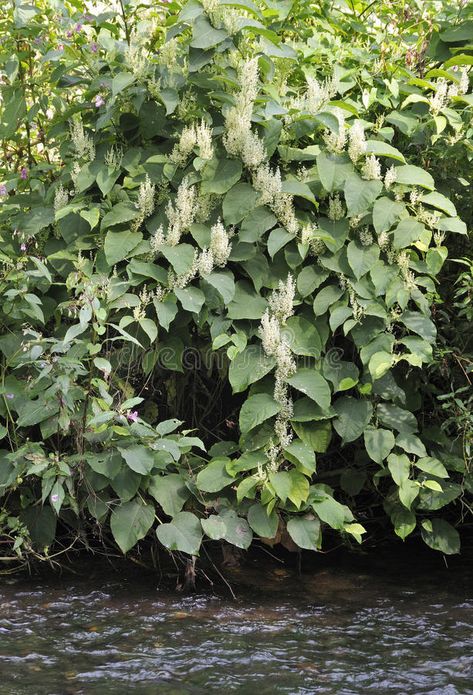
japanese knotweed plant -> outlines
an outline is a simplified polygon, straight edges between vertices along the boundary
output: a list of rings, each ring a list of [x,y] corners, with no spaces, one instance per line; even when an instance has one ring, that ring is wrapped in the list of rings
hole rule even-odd
[[[25,56],[17,53],[18,69],[7,68],[2,123],[7,109],[30,147],[27,165],[5,167],[1,217],[3,357],[0,413],[5,447],[0,466],[1,524],[17,551],[50,547],[58,530],[70,529],[77,539],[94,526],[103,534],[107,526],[124,553],[152,530],[164,547],[197,556],[204,537],[248,548],[254,536],[316,551],[326,526],[361,543],[365,528],[355,517],[358,494],[375,495],[403,540],[418,527],[427,544],[446,553],[459,552],[459,532],[435,511],[457,497],[463,460],[442,450],[443,441],[429,435],[415,391],[415,375],[431,362],[437,330],[429,312],[438,274],[447,257],[446,239],[465,230],[450,199],[438,191],[428,170],[411,162],[408,146],[399,150],[390,143],[399,131],[395,122],[388,132],[362,112],[363,96],[350,70],[336,69],[321,77],[282,37],[280,3],[189,1],[175,14],[150,13],[148,32],[134,31],[131,19],[106,12],[85,19],[65,47],[43,51],[52,91],[36,103],[25,79]],[[210,375],[233,390],[219,399],[224,420],[238,411],[239,438],[218,427],[212,432],[183,430],[178,404],[194,395],[177,392],[169,376],[189,370],[186,348],[210,360]],[[45,16],[39,10],[26,22],[15,14],[12,27],[31,52]],[[40,157],[31,149],[31,127],[46,108],[54,111],[42,125]],[[161,393],[158,413],[147,395]],[[461,84],[462,96],[469,95],[468,75]]]

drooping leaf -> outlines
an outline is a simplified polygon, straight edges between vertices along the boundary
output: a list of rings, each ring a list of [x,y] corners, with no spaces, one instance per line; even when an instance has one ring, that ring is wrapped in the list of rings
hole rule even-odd
[[[240,432],[245,433],[277,414],[280,410],[280,406],[273,398],[270,394],[265,393],[261,393],[249,397],[244,403],[241,408],[239,418]]]
[[[202,533],[201,524],[198,518],[193,513],[184,511],[175,515],[171,522],[163,524],[157,527],[156,532],[157,537],[164,547],[171,551],[178,551],[186,553],[193,556],[198,555],[202,539]]]
[[[395,444],[395,438],[393,433],[389,430],[372,427],[366,427],[364,433],[364,441],[367,452],[372,460],[379,464],[381,464],[391,452]]]
[[[331,398],[330,388],[327,382],[321,374],[314,369],[308,368],[299,368],[295,374],[287,380],[289,384],[306,395],[314,401],[325,411],[330,406]]]
[[[345,182],[344,190],[347,207],[347,214],[352,217],[359,215],[369,210],[372,205],[382,190],[382,182],[377,180],[372,180],[368,181],[361,178],[357,174],[352,174]]]
[[[289,520],[287,524],[287,530],[292,539],[297,546],[302,549],[312,550],[316,551],[320,549],[321,544],[320,525],[320,521],[311,516],[306,516],[304,517],[294,517]]]
[[[112,266],[127,258],[132,251],[139,245],[143,238],[141,233],[129,231],[117,232],[108,231],[105,238],[104,247],[105,256],[108,264]]]
[[[458,531],[449,523],[445,520],[435,518],[427,522],[422,523],[421,531],[424,542],[431,548],[447,555],[456,554],[460,552],[460,537]]]
[[[234,478],[227,473],[227,469],[226,466],[230,459],[223,457],[212,460],[203,470],[198,473],[196,480],[196,484],[198,489],[204,492],[213,493],[217,492],[231,484],[234,483]]]
[[[148,487],[148,491],[160,505],[166,514],[173,517],[182,510],[182,508],[190,496],[190,491],[186,486],[183,479],[179,474],[168,473],[165,475],[156,475],[152,477]]]
[[[138,541],[144,538],[152,526],[154,519],[154,509],[152,505],[145,504],[137,498],[121,505],[112,512],[110,521],[110,525],[112,532],[114,538],[123,553],[127,553]]]
[[[344,443],[354,441],[360,437],[369,423],[372,415],[372,407],[370,402],[366,400],[360,400],[349,396],[345,396],[335,401],[333,406],[338,416],[333,422],[334,428],[342,439]]]
[[[261,503],[256,503],[249,508],[248,513],[248,522],[252,529],[259,537],[271,539],[275,537],[278,529],[279,520],[277,515],[273,510],[268,516],[268,511]]]

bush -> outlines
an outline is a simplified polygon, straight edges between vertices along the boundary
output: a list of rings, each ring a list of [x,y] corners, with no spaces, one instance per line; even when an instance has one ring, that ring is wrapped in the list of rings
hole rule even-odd
[[[399,73],[395,58],[389,62],[378,26],[346,11],[338,19],[315,13],[312,3],[191,1],[154,10],[79,16],[61,6],[19,6],[5,19],[11,38],[3,44],[2,126],[6,166],[1,217],[3,306],[1,434],[5,443],[0,471],[3,532],[18,554],[48,555],[50,546],[111,534],[124,554],[154,530],[163,547],[196,556],[204,537],[247,549],[255,536],[292,547],[320,550],[324,528],[360,542],[381,505],[402,540],[417,529],[428,546],[447,554],[459,552],[457,501],[472,484],[465,444],[436,417],[439,406],[428,381],[438,334],[434,319],[441,302],[437,280],[448,255],[447,243],[468,231],[448,194],[461,198],[471,159],[471,131],[465,131],[472,105],[467,69],[472,57],[440,57],[447,62],[424,75],[428,54],[407,47],[413,38],[409,16],[396,28],[407,36],[400,62],[412,51],[411,67]],[[448,138],[453,138],[466,166],[452,184],[450,167],[440,175]],[[339,42],[348,26],[358,32],[353,46]],[[444,36],[440,28],[429,48],[433,61]]]

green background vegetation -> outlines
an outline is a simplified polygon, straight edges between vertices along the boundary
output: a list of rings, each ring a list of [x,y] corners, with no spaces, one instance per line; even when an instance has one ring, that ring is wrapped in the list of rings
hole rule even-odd
[[[255,537],[290,548],[317,550],[339,536],[347,543],[374,543],[393,533],[401,539],[418,535],[432,548],[447,554],[460,552],[460,528],[471,526],[473,479],[471,468],[472,291],[471,226],[473,7],[465,3],[408,2],[386,3],[279,1],[119,3],[116,9],[88,7],[82,2],[5,3],[0,12],[1,267],[0,498],[0,554],[25,561],[56,557],[68,549],[118,545],[124,554],[146,537],[155,546],[197,556],[203,542],[223,540],[245,550]]]

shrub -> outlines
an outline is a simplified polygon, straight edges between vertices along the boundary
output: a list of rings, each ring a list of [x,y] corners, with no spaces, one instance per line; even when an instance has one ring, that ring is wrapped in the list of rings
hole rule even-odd
[[[438,333],[430,311],[438,295],[436,280],[448,255],[446,239],[467,231],[445,189],[438,190],[422,153],[427,141],[434,147],[459,116],[445,101],[471,106],[468,73],[441,68],[429,80],[406,73],[398,82],[368,72],[354,49],[335,60],[336,39],[331,42],[331,69],[317,66],[317,48],[305,45],[304,6],[288,18],[292,3],[192,1],[132,16],[109,12],[81,19],[63,9],[17,8],[8,18],[12,38],[4,50],[2,135],[7,163],[1,219],[3,307],[1,432],[6,443],[0,470],[3,509],[0,520],[17,553],[44,552],[64,533],[77,539],[108,528],[124,553],[154,529],[164,548],[197,555],[204,536],[248,549],[254,536],[307,549],[320,549],[324,527],[361,542],[372,507],[382,505],[402,540],[417,528],[428,545],[447,554],[459,552],[459,531],[437,512],[461,496],[466,463],[461,451],[425,419],[425,380]],[[57,27],[68,33],[59,41]]]

